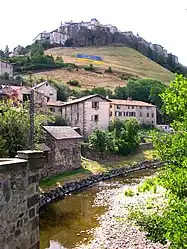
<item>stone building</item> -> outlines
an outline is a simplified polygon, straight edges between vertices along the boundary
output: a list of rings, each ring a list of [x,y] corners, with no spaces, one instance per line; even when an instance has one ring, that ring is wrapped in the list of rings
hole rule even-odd
[[[45,156],[46,156],[46,162],[44,168],[41,169],[40,174],[40,178],[45,178],[53,176],[63,172],[68,171],[79,168],[81,165],[81,146],[82,136],[81,136],[72,128],[68,126],[44,126],[45,134],[46,132],[45,147],[48,149],[43,152],[47,152]]]
[[[139,123],[141,123],[150,124],[155,126],[157,123],[156,106],[149,103],[144,102],[140,101],[136,101],[129,99],[127,100],[111,99],[110,110],[110,119],[113,120],[116,118],[123,120],[133,117],[137,119]]]
[[[13,66],[9,63],[5,61],[1,61],[0,59],[0,75],[4,75],[6,73],[10,76],[8,77],[13,77]]]
[[[41,94],[43,94],[43,95],[48,97],[49,101],[56,101],[57,99],[57,91],[56,87],[53,86],[53,85],[46,81],[45,81],[43,82],[42,82],[38,84],[33,87],[34,90]]]
[[[97,94],[93,95],[91,95],[80,98],[70,101],[62,103],[60,107],[59,101],[55,107],[55,103],[51,104],[49,103],[47,104],[48,108],[48,110],[52,110],[54,114],[62,116],[72,127],[79,127],[81,132],[81,135],[85,138],[87,138],[96,128],[107,129],[109,122],[109,108],[110,100],[104,97]]]

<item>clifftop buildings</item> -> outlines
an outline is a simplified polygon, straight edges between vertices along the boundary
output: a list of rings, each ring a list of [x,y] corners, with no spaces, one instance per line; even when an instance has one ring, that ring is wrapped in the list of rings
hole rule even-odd
[[[117,27],[114,26],[110,24],[106,25],[102,25],[97,19],[94,18],[90,20],[92,21],[87,22],[81,21],[83,22],[75,22],[71,21],[63,23],[61,21],[60,27],[55,30],[48,32],[44,31],[34,38],[34,41],[39,40],[47,40],[49,41],[51,45],[56,44],[60,45],[64,45],[67,39],[77,34],[79,30],[83,27],[85,27],[90,30],[96,30],[98,26],[99,27],[102,27],[103,29],[107,29],[113,34],[118,31]]]
[[[34,41],[38,40],[43,41],[48,41],[51,45],[60,46],[64,46],[66,41],[70,38],[71,38],[77,35],[81,28],[86,28],[93,31],[97,30],[97,28],[100,28],[109,32],[114,35],[117,32],[123,34],[126,38],[131,39],[135,39],[138,41],[137,42],[141,43],[147,47],[149,47],[154,51],[167,58],[169,53],[161,45],[148,42],[138,35],[134,35],[132,31],[120,32],[117,28],[117,27],[110,24],[104,25],[100,23],[97,19],[93,18],[92,17],[91,21],[85,22],[84,21],[80,22],[75,22],[71,21],[63,23],[60,24],[59,28],[56,29],[50,32],[43,31],[43,32],[37,35],[34,39]],[[178,62],[178,57],[174,55],[173,54],[173,59],[174,59],[177,64]]]

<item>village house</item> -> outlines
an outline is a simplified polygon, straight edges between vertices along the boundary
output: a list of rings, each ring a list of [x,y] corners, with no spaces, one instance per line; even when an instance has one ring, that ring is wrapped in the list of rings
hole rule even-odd
[[[19,86],[5,85],[1,85],[2,92],[5,98],[7,99],[11,99],[17,101],[21,103],[29,99],[29,95],[30,95],[31,88],[27,86]]]
[[[44,151],[46,157],[46,161],[44,167],[40,172],[40,179],[53,176],[63,172],[73,170],[81,167],[81,150],[82,136],[75,131],[72,127],[66,126],[44,126],[45,136],[45,144],[40,145],[42,150]]]
[[[0,59],[0,75],[3,75],[7,73],[9,76],[9,77],[13,77],[13,66],[9,63],[5,61],[1,61]]]
[[[33,88],[34,90],[41,94],[43,94],[43,95],[48,97],[48,101],[53,101],[51,102],[57,101],[57,91],[56,87],[55,87],[51,84],[49,82],[45,81],[46,82],[42,82],[38,84],[36,84]]]
[[[66,102],[62,103],[59,102],[57,103],[48,102],[47,105],[49,111],[51,111],[55,114],[61,116],[73,127],[79,127],[80,131],[84,138],[87,138],[96,128],[107,129],[109,122],[109,111],[110,105],[109,107],[110,100],[104,97],[97,94],[93,95],[91,95],[80,98]]]
[[[116,118],[123,120],[133,117],[137,119],[139,123],[150,124],[155,126],[157,123],[157,121],[156,106],[142,101],[137,101],[129,99],[128,100],[110,99],[111,100],[110,107],[110,120],[114,120]]]

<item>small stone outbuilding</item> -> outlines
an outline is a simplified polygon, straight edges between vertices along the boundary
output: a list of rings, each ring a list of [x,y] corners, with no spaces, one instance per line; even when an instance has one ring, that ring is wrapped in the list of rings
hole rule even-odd
[[[50,177],[66,171],[69,171],[81,167],[81,148],[82,136],[75,131],[72,127],[66,126],[44,126],[45,133],[45,145],[51,149],[47,151],[47,159],[44,167],[41,171],[40,174],[40,178],[42,179]]]

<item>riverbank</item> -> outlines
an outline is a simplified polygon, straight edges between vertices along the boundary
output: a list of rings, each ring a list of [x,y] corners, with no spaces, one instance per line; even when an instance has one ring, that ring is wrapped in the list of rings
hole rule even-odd
[[[98,248],[107,249],[167,249],[169,245],[162,245],[158,243],[154,243],[146,239],[146,233],[141,231],[128,220],[128,215],[130,207],[146,205],[147,201],[154,198],[154,205],[162,205],[163,201],[165,197],[165,190],[161,188],[155,193],[151,192],[141,193],[138,192],[138,187],[142,183],[132,186],[127,186],[121,185],[120,187],[106,190],[100,192],[95,200],[95,206],[107,206],[108,210],[105,214],[100,217],[100,224],[98,228],[96,228],[93,234],[93,239],[88,243],[86,245],[82,244],[73,249],[94,249]],[[131,196],[125,196],[125,191],[130,188],[134,194]]]
[[[139,151],[128,156],[124,157],[117,157],[112,160],[113,161],[107,162],[103,162],[91,160],[84,158],[82,158],[82,167],[78,169],[74,170],[70,172],[65,172],[58,175],[54,177],[40,181],[40,184],[39,184],[41,192],[43,191],[46,192],[50,190],[55,189],[57,186],[66,184],[68,182],[76,181],[87,178],[89,176],[106,172],[110,170],[119,168],[132,165],[138,163],[142,161],[151,160],[153,159],[152,152],[152,150],[145,150],[143,151]]]

